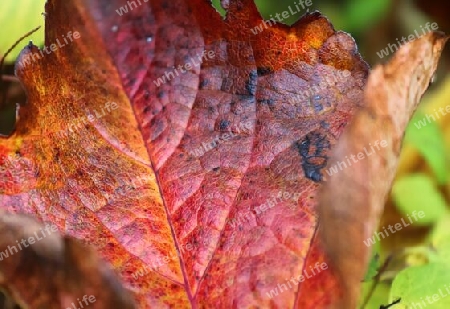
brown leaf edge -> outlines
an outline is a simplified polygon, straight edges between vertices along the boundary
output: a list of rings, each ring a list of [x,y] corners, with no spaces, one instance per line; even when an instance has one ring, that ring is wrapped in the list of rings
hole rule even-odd
[[[12,214],[3,211],[0,215],[0,284],[21,308],[46,308],[50,309],[73,308],[73,304],[78,308],[84,307],[101,308],[118,308],[131,309],[136,307],[132,298],[106,263],[100,259],[94,250],[83,245],[73,238],[62,236],[58,233],[56,227],[48,223],[44,225],[38,222],[29,216]]]
[[[366,246],[363,241],[372,236],[376,230],[383,210],[385,201],[395,175],[404,134],[406,127],[430,81],[436,69],[442,51],[448,38],[441,32],[431,32],[414,41],[408,43],[401,47],[387,64],[376,66],[369,76],[364,95],[365,103],[346,128],[333,151],[327,168],[341,162],[345,162],[366,148],[371,155],[358,161],[330,176],[320,190],[319,197],[319,237],[333,270],[343,286],[345,293],[340,301],[331,308],[356,308],[360,295],[360,284],[367,268],[372,248]],[[386,140],[387,146],[377,148],[373,144]],[[375,147],[372,154],[371,147]]]

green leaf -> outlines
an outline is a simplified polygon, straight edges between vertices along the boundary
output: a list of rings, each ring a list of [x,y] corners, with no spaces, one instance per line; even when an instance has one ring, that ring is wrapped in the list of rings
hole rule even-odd
[[[448,179],[448,168],[446,156],[445,145],[443,134],[438,126],[432,117],[435,119],[440,115],[428,115],[428,119],[423,113],[417,112],[411,121],[407,129],[405,137],[405,142],[410,144],[415,147],[424,158],[434,173],[440,185],[446,184]]]
[[[394,184],[392,190],[392,197],[398,209],[405,217],[406,222],[411,221],[420,225],[428,225],[438,221],[443,216],[446,211],[446,203],[443,197],[434,184],[432,179],[425,174],[411,174],[397,180]]]
[[[42,28],[23,41],[23,44],[19,44],[15,50],[6,58],[6,61],[13,62],[17,57],[20,52],[27,44],[31,39],[35,45],[41,46],[44,42],[44,17],[40,14],[44,12],[45,0],[2,0],[1,2],[0,19],[6,30],[7,34],[0,35],[0,57],[20,38],[28,32],[41,25]]]
[[[450,308],[450,294],[450,266],[443,263],[435,263],[416,267],[410,267],[398,273],[393,282],[390,294],[390,300],[391,302],[401,297],[401,304],[407,308],[446,309]]]
[[[438,222],[434,227],[430,237],[433,248],[435,251],[435,255],[434,253],[432,262],[446,262],[450,261],[450,228],[449,230],[450,222],[450,214],[446,213]]]
[[[369,309],[376,308],[378,309],[382,304],[387,304],[388,302],[390,289],[390,285],[380,282],[376,287],[370,299],[365,307],[365,308]],[[369,292],[372,286],[372,282],[366,282],[362,284],[362,296],[366,296]],[[364,297],[361,297],[361,306],[363,299],[364,301]]]
[[[450,215],[448,212],[443,216],[442,216],[435,226],[431,235],[432,241],[433,246],[436,248],[440,247],[447,242],[450,242],[450,228],[449,230],[450,222]]]
[[[223,9],[220,3],[220,0],[212,0],[212,4],[215,8],[220,14],[223,18],[226,14],[226,12],[224,8]]]

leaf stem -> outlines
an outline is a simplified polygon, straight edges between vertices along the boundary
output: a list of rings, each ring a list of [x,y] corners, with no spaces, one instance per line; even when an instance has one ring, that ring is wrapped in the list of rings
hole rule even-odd
[[[367,305],[381,279],[381,276],[383,273],[387,268],[393,257],[393,254],[389,254],[385,260],[383,264],[382,264],[373,280],[373,282],[371,286],[369,291],[365,297],[364,301],[361,306],[360,309],[364,309]]]
[[[0,62],[0,76],[2,76],[3,68],[5,60],[8,55],[21,41],[29,36],[42,27],[40,26],[39,26],[34,29],[30,31],[17,40],[8,50],[1,59]],[[1,98],[0,99],[0,108],[2,107],[6,99],[6,92],[5,90]],[[4,78],[0,78],[0,89],[2,89],[3,83]]]

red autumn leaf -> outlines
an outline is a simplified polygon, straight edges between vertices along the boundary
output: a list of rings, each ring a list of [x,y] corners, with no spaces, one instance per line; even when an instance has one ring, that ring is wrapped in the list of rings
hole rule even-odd
[[[262,22],[252,1],[230,3],[226,22],[204,1],[193,3],[154,3],[121,16],[105,9],[97,9],[102,35],[122,77],[122,82],[133,106],[156,173],[178,247],[183,251],[181,269],[175,277],[168,269],[159,271],[179,283],[184,282],[189,300],[202,306],[242,307],[261,306],[294,307],[297,286],[272,299],[271,290],[292,285],[286,281],[305,272],[311,276],[311,267],[302,262],[308,253],[316,254],[310,245],[314,238],[316,219],[314,215],[314,194],[325,165],[326,154],[359,102],[367,67],[356,53],[353,40],[343,33],[336,33],[325,19],[317,14],[307,16],[291,29],[285,26],[274,27],[256,37],[250,30]],[[300,291],[298,298],[308,307],[326,304],[338,290],[325,272],[311,279],[311,284]],[[171,67],[194,61],[204,51],[214,51],[215,58],[203,60],[201,71],[189,72],[157,88],[154,81],[163,76],[170,77]],[[222,142],[198,159],[195,154],[207,150],[207,144],[229,131],[237,135],[231,142]],[[281,192],[298,196],[301,200],[284,200],[270,210],[259,208]],[[155,276],[146,276],[140,282],[159,279]],[[126,3],[117,2],[109,7],[117,8]],[[350,71],[353,77],[346,79],[345,70]],[[319,88],[318,92],[312,93],[311,86]],[[135,29],[136,24],[146,25],[141,29]],[[312,264],[322,260],[318,251],[318,257]]]
[[[47,54],[29,45],[21,54],[16,69],[26,88],[29,102],[21,111],[16,134],[0,143],[0,153],[9,168],[0,174],[0,204],[5,210],[31,214],[57,225],[62,232],[94,246],[121,276],[125,286],[133,292],[140,308],[186,307],[219,308],[324,308],[336,303],[344,292],[333,270],[329,269],[317,238],[316,192],[324,176],[329,151],[360,104],[368,68],[357,52],[354,41],[347,34],[335,31],[329,22],[318,13],[308,14],[293,26],[275,25],[256,35],[251,30],[263,22],[251,0],[231,1],[225,21],[206,1],[142,1],[126,14],[119,8],[130,5],[125,0],[101,1],[49,0],[46,6],[46,46],[54,45]]]

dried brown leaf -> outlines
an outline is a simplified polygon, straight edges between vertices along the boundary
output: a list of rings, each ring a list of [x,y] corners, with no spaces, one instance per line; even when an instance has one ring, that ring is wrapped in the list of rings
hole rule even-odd
[[[80,307],[79,302],[85,307],[87,303],[94,308],[135,308],[130,295],[125,291],[117,277],[104,261],[100,260],[95,250],[85,247],[71,237],[62,237],[57,231],[56,226],[48,224],[44,226],[28,216],[2,212],[0,218],[0,264],[0,285],[8,290],[14,300],[18,302],[21,308],[39,308],[56,309],[72,307]]]
[[[320,235],[326,252],[346,292],[340,305],[334,308],[355,308],[359,297],[360,283],[366,270],[370,256],[371,248],[366,246],[363,241],[370,237],[376,231],[386,197],[391,187],[397,166],[403,137],[407,125],[434,73],[443,48],[447,39],[441,32],[433,32],[401,47],[388,64],[378,66],[371,72],[365,92],[365,104],[347,127],[333,151],[328,167],[336,165],[340,162],[350,162],[349,166],[339,171],[328,179],[322,188],[319,197]],[[366,152],[367,157],[355,161],[351,157],[361,152]],[[375,142],[387,141],[385,147],[375,147]]]

